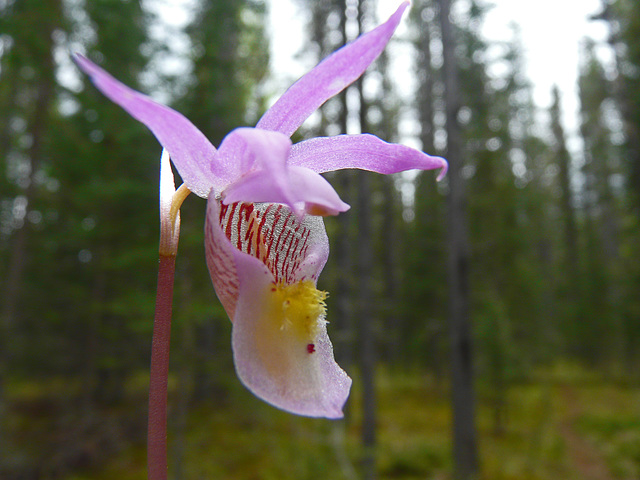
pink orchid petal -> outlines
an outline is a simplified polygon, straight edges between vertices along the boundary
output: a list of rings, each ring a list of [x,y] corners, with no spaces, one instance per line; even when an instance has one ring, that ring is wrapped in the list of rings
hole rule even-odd
[[[287,165],[291,144],[290,138],[281,133],[252,128],[238,128],[230,133],[223,142],[219,150],[220,157],[225,164],[240,165],[239,172],[244,173],[221,193],[225,204],[240,202],[261,202],[286,204],[301,215],[305,210],[313,213],[334,215],[347,210],[349,206],[341,201],[334,189],[324,178],[311,170],[300,167],[289,168]]]
[[[441,168],[438,181],[445,175],[448,167],[446,160],[440,157],[431,156],[412,148],[397,144],[388,143],[373,135],[367,134],[359,135],[342,135],[331,137],[317,137],[295,144],[292,148],[289,160],[289,165],[305,167],[319,173],[350,168],[356,168],[384,174],[390,174],[413,169],[428,170]]]
[[[215,164],[217,153],[215,148],[203,134],[187,119],[175,110],[160,104],[121,83],[99,67],[81,55],[75,55],[74,59],[80,68],[89,75],[98,89],[111,100],[119,105],[132,116],[149,128],[169,154],[183,180],[191,191],[202,197],[207,197],[213,187],[219,191],[226,183],[226,175],[219,165]]]
[[[234,256],[234,247],[230,242],[220,224],[220,216],[219,203],[212,194],[208,200],[205,221],[205,257],[214,288],[219,299],[230,319],[234,317],[238,293],[239,280],[236,271]]]
[[[252,128],[238,128],[229,133],[222,142],[219,152],[223,162],[230,165],[234,164],[238,166],[237,171],[238,177],[223,192],[223,199],[227,204],[239,201],[250,202],[269,202],[291,204],[293,200],[288,183],[287,160],[291,146],[291,140],[286,136],[278,132],[274,132]]]
[[[277,179],[264,170],[260,170],[245,174],[242,178],[225,189],[222,197],[225,204],[230,204],[243,201],[255,203],[259,202],[280,203],[290,205],[295,204],[287,186],[283,186],[277,184]]]
[[[303,167],[291,166],[289,169],[290,185],[294,193],[295,198],[300,202],[304,202],[304,211],[313,215],[322,215],[320,216],[335,215],[348,210],[350,206],[341,200],[339,196],[328,181],[317,173],[310,169]]]
[[[279,285],[308,281],[314,285],[328,257],[328,241],[321,217],[307,216],[301,222],[283,205],[257,205],[245,204],[219,207],[219,202],[212,196],[208,202],[205,232],[205,242],[207,261],[217,294],[233,322],[232,341],[235,363],[239,378],[254,394],[277,407],[298,414],[316,417],[338,418],[342,416],[342,408],[349,394],[351,380],[335,361],[323,317],[313,338],[304,338],[291,329],[283,328],[282,305],[274,302],[272,290],[277,279]],[[256,247],[256,228],[262,228],[261,239],[265,248]]]
[[[213,210],[214,206],[210,205],[207,220],[214,225],[214,218],[220,218],[216,229],[225,232],[221,234],[230,242],[232,248],[253,256],[261,260],[269,269],[277,282],[289,284],[305,280],[317,281],[328,257],[329,245],[322,217],[307,215],[300,218],[293,213],[291,209],[282,204],[266,203],[255,204],[247,203],[236,203],[229,205],[223,205],[211,198],[209,202],[215,202],[218,206],[216,211],[219,217],[214,217]]]
[[[369,65],[380,55],[396,29],[409,2],[404,2],[390,18],[384,23],[332,54],[293,84],[263,116],[257,124],[257,128],[275,131],[291,136],[309,116],[324,103],[359,78]]]
[[[307,280],[311,280],[316,283],[328,259],[329,253],[329,243],[323,219],[319,216],[307,215],[300,222],[300,228],[303,229],[300,235],[302,246],[297,246],[293,241],[294,249],[300,252],[297,259],[296,254],[292,253],[292,261],[283,264],[283,269],[286,277],[290,278],[290,282],[297,282]],[[289,219],[299,221],[296,217],[293,216]]]
[[[301,227],[305,230],[300,236],[304,246],[296,248],[300,253],[299,258],[294,258],[290,261],[283,264],[283,269],[287,272],[284,276],[290,278],[290,282],[297,282],[307,280],[311,280],[316,283],[328,259],[329,253],[329,243],[322,217],[311,215],[306,215],[300,223]],[[291,220],[299,221],[294,215]]]
[[[333,349],[326,330],[326,323],[321,320],[315,338],[302,337],[292,328],[287,328],[282,305],[274,305],[273,292],[275,288],[274,278],[264,264],[254,257],[236,251],[235,257],[240,285],[237,305],[233,322],[232,337],[233,354],[237,373],[243,384],[258,397],[279,408],[297,414],[314,417],[341,418],[343,406],[349,394],[351,380],[334,360]]]
[[[289,137],[281,133],[248,127],[241,127],[233,130],[225,136],[218,150],[220,161],[225,167],[226,171],[230,172],[230,177],[232,181],[253,170],[270,170],[274,177],[278,179],[278,183],[283,183],[286,179],[286,165],[292,143]]]
[[[337,214],[348,210],[350,206],[341,200],[333,188],[326,179],[309,169],[302,167],[290,167],[287,172],[287,181],[280,184],[270,170],[260,170],[246,174],[238,181],[229,186],[223,193],[223,200],[225,204],[235,203],[240,201],[249,202],[281,203],[289,206],[298,215],[305,213],[324,216]]]
[[[229,317],[233,319],[238,295],[238,280],[233,259],[233,252],[237,250],[258,258],[267,266],[276,281],[290,284],[305,280],[316,282],[328,258],[329,252],[329,244],[322,217],[308,215],[300,219],[285,205],[277,204],[260,204],[236,203],[229,205],[223,205],[212,195],[208,200],[205,227],[205,250],[207,263],[215,290]]]

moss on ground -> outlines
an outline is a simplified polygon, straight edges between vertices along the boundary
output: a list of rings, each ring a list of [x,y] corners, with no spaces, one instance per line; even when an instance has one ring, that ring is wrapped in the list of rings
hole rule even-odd
[[[594,465],[579,465],[587,457],[612,479],[640,478],[640,393],[638,388],[618,383],[580,371],[561,369],[537,373],[534,381],[510,385],[497,429],[495,409],[485,397],[478,400],[478,430],[483,480],[546,480],[551,478],[580,479],[583,469]],[[348,409],[348,420],[332,421],[297,417],[277,410],[254,398],[242,388],[233,389],[224,403],[203,403],[190,407],[183,428],[173,425],[170,434],[170,470],[180,479],[211,479],[350,480],[358,477],[359,460],[363,455],[359,439],[361,416],[359,381],[356,377]],[[379,479],[450,479],[452,469],[450,440],[451,422],[448,387],[423,373],[381,369],[378,380],[378,446],[376,451]],[[141,480],[146,478],[144,445],[137,439],[120,449],[98,467],[84,467],[64,480]],[[31,388],[22,392],[32,403],[37,395]],[[15,417],[14,425],[28,426],[29,420]],[[169,418],[176,419],[174,410]]]

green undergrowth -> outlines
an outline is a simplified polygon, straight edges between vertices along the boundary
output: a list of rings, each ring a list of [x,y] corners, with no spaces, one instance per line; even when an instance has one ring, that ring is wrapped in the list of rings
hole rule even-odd
[[[640,478],[640,389],[631,387],[617,385],[597,386],[585,387],[579,391],[579,401],[584,405],[589,404],[589,409],[585,408],[578,420],[577,427],[582,434],[602,453],[614,478],[631,479]]]
[[[493,396],[478,395],[478,431],[482,479],[505,480],[579,479],[586,466],[578,464],[587,452],[590,461],[599,462],[610,480],[640,478],[640,395],[637,388],[612,382],[582,371],[575,375],[568,368],[537,373],[534,381],[509,385],[497,418]],[[275,409],[256,399],[242,388],[232,388],[224,402],[201,402],[188,408],[181,426],[175,406],[170,413],[169,458],[171,479],[323,479],[348,480],[360,478],[360,462],[365,454],[360,445],[361,406],[359,382],[356,377],[345,420],[335,421],[297,417]],[[448,387],[423,373],[380,369],[378,376],[376,461],[380,479],[429,479],[446,480],[452,478],[451,444],[451,416]],[[63,476],[66,480],[143,480],[146,476],[144,444],[139,439],[119,450],[98,467],[84,467],[72,475]],[[574,453],[580,449],[583,457]]]

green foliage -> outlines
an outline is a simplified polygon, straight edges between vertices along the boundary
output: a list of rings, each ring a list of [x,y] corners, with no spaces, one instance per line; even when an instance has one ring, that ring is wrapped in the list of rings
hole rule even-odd
[[[617,61],[617,72],[620,83],[620,90],[616,92],[620,110],[624,121],[625,145],[624,159],[628,166],[629,172],[629,186],[633,194],[633,200],[636,210],[640,205],[640,100],[637,94],[640,88],[640,77],[637,72],[640,67],[640,48],[636,40],[640,32],[640,15],[634,0],[613,0],[604,7],[603,18],[609,23],[609,27],[614,34],[611,42],[615,42]]]
[[[139,0],[97,1],[80,5],[54,0],[43,2],[9,2],[1,7],[0,92],[1,117],[0,196],[0,279],[5,292],[0,312],[0,471],[12,462],[12,455],[4,455],[6,441],[13,445],[17,438],[5,437],[4,385],[55,377],[82,390],[77,402],[59,409],[62,424],[77,422],[78,428],[105,428],[94,423],[93,412],[105,404],[116,407],[126,398],[126,376],[140,368],[148,368],[158,255],[158,171],[160,147],[147,129],[101,95],[61,52],[81,50],[128,85],[144,91],[140,81],[154,48],[148,38],[150,19]],[[205,203],[188,201],[189,213],[183,215],[181,250],[186,256],[177,263],[176,307],[182,310],[176,317],[175,337],[184,347],[174,355],[179,364],[192,365],[199,388],[190,390],[192,394],[211,394],[210,387],[227,380],[221,375],[209,375],[220,370],[233,374],[229,349],[229,323],[213,292],[204,261],[202,228]],[[206,92],[221,92],[227,102],[217,111],[197,111],[226,120],[225,131],[250,121],[248,111],[250,102],[256,116],[261,105],[255,87],[266,73],[266,44],[263,40],[264,5],[248,2],[241,9],[236,2],[230,30],[211,36],[227,13],[218,10],[208,23],[195,24],[192,33],[213,49],[217,45],[231,61],[215,83],[197,83]],[[128,415],[118,411],[114,416],[116,424]],[[195,70],[208,68],[201,62]],[[225,9],[229,2],[219,2]]]
[[[255,123],[263,108],[262,99],[256,96],[256,87],[267,73],[268,59],[268,44],[264,33],[265,5],[261,2],[247,0],[230,2],[219,0],[202,0],[198,5],[194,23],[187,30],[192,43],[193,72],[191,81],[183,98],[176,102],[176,107],[188,115],[190,119],[216,146],[225,135],[234,128]]]
[[[552,478],[581,479],[586,465],[593,467],[592,459],[598,459],[597,467],[604,469],[610,479],[632,478],[637,475],[637,393],[634,389],[608,381],[584,369],[560,365],[553,369],[536,371],[536,383],[513,383],[505,392],[509,407],[506,411],[509,421],[504,431],[497,435],[492,427],[492,407],[482,399],[479,406],[479,431],[484,479],[537,480]],[[349,479],[358,471],[360,406],[354,394],[351,420],[334,422],[296,417],[276,410],[252,397],[236,383],[228,389],[233,397],[225,404],[205,402],[189,407],[184,436],[179,438],[175,430],[169,432],[170,452],[180,444],[186,448],[182,462],[182,478],[259,478],[312,479],[321,474],[324,478]],[[380,417],[378,454],[380,479],[451,478],[449,435],[451,417],[446,392],[431,376],[422,372],[392,372],[382,368],[377,378]],[[127,439],[119,438],[124,442],[110,460],[93,467],[86,466],[61,478],[77,480],[120,478],[131,480],[146,478],[143,438]],[[47,425],[53,435],[61,425],[42,412],[34,414],[34,407],[47,408],[52,395],[68,383],[41,383],[25,384],[11,394],[20,399],[23,409],[16,412],[15,420],[22,423],[25,442],[37,434],[37,422]],[[81,442],[87,446],[94,445],[100,433],[122,434],[116,422],[109,429],[86,432]],[[588,445],[588,459],[572,455],[576,439]],[[143,381],[138,388],[128,388],[129,402],[138,395],[144,401]],[[51,465],[57,450],[51,450],[46,465]],[[103,445],[112,445],[108,435],[102,437]],[[113,422],[115,417],[102,413]],[[172,463],[171,474],[177,466]]]

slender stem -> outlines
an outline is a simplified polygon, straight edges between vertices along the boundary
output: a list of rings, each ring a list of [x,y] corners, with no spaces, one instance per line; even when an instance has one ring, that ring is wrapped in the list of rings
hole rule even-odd
[[[166,480],[168,472],[167,463],[167,407],[170,340],[175,263],[177,253],[180,227],[179,209],[190,191],[184,184],[176,191],[168,152],[163,150],[160,165],[160,231],[158,280],[152,344],[150,372],[147,451],[148,473],[148,480]]]
[[[149,480],[167,480],[167,394],[172,306],[175,265],[175,255],[164,255],[160,254],[159,261],[156,306],[154,322],[151,358],[149,396],[148,427],[148,446],[147,455]]]

